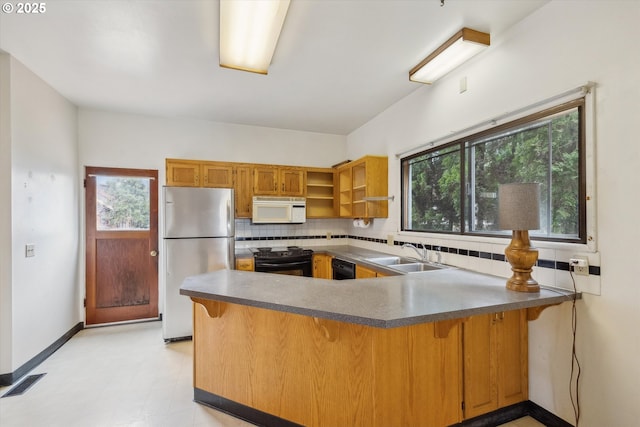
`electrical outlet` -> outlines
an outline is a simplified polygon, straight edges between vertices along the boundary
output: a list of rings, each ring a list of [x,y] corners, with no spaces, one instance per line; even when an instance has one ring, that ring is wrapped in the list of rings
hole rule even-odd
[[[25,257],[34,257],[35,255],[35,245],[33,244],[26,244],[25,247]]]
[[[393,234],[389,234],[387,237],[387,243],[389,246],[393,246],[394,244],[394,236]]]
[[[571,267],[576,275],[589,276],[589,266],[588,259],[584,257],[574,257],[569,260],[570,269]]]

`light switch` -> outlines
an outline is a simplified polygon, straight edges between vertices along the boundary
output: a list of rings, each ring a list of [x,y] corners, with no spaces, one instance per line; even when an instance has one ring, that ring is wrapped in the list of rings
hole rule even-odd
[[[465,76],[460,79],[459,88],[459,93],[461,94],[467,91],[467,77]]]
[[[33,244],[26,244],[25,247],[25,257],[34,257],[35,255],[35,245]]]

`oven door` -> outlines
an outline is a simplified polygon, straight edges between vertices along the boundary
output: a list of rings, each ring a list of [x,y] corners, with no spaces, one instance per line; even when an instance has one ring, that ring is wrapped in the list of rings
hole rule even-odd
[[[283,274],[301,276],[312,277],[312,264],[311,257],[305,257],[300,259],[298,258],[294,259],[290,258],[284,259],[255,259],[255,265],[254,270],[257,272],[263,272],[279,274]]]

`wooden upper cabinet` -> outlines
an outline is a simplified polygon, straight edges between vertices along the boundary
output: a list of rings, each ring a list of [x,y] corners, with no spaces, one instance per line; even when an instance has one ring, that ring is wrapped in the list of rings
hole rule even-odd
[[[305,195],[305,175],[304,170],[296,168],[281,168],[279,171],[279,177],[280,195],[287,196],[294,196],[301,197]]]
[[[339,217],[366,218],[384,218],[388,217],[388,174],[388,156],[366,156],[360,159],[348,163],[338,168],[339,204]],[[367,198],[379,198],[379,200],[367,200]]]
[[[234,168],[231,163],[215,162],[202,162],[202,187],[221,188],[234,188]]]
[[[277,195],[279,191],[278,186],[278,168],[267,166],[262,166],[260,167],[254,167],[253,173],[254,177],[253,191],[254,195]]]
[[[307,218],[336,218],[335,188],[335,170],[330,168],[307,168],[306,173],[306,198]]]
[[[235,214],[236,218],[252,218],[252,200],[253,194],[252,167],[248,165],[242,165],[235,168]]]
[[[272,166],[256,166],[254,169],[254,176],[253,195],[260,195],[285,196],[297,196],[302,197],[305,193],[305,186],[304,188],[305,177],[304,170],[300,168],[283,168]]]
[[[168,186],[199,187],[201,186],[201,162],[197,161],[166,159],[166,182]]]

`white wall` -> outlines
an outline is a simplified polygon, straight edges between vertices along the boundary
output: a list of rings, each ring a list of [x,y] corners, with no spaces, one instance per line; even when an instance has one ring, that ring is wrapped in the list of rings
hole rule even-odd
[[[293,165],[328,167],[345,159],[346,151],[346,136],[333,135],[223,123],[181,118],[163,118],[83,109],[79,111],[80,165],[88,166],[125,167],[159,169],[160,182],[164,184],[165,158],[176,158]]]
[[[374,148],[390,155],[390,194],[400,195],[399,162],[393,157],[395,153],[433,140],[499,115],[563,92],[591,80],[598,84],[595,94],[596,191],[593,195],[597,204],[597,246],[602,270],[600,296],[586,294],[578,304],[578,327],[577,348],[582,370],[580,387],[581,407],[580,427],[635,426],[640,418],[640,365],[637,361],[640,350],[640,288],[632,268],[637,260],[640,226],[637,213],[640,208],[640,145],[637,140],[637,121],[640,110],[640,57],[633,41],[640,38],[640,1],[577,1],[554,0],[506,32],[492,35],[492,47],[431,87],[423,86],[348,136],[348,155],[354,158]],[[545,310],[539,320],[530,323],[530,399],[570,422],[575,422],[568,392],[570,363],[571,317],[570,303]],[[400,207],[397,201],[391,204],[392,215],[387,221],[376,221],[374,234],[398,233]],[[557,284],[558,278],[536,268],[533,275],[541,274],[545,283]],[[468,79],[468,92],[458,94],[458,82],[463,75]]]
[[[78,290],[79,198],[77,155],[77,109],[15,59],[7,55],[2,55],[3,107],[8,98],[10,106],[9,111],[2,109],[2,125],[3,168],[8,165],[4,154],[9,153],[10,193],[4,188],[0,191],[4,205],[10,206],[11,218],[2,217],[1,236],[9,242],[9,253],[3,242],[2,253],[11,260],[9,277],[3,267],[1,284],[3,297],[10,296],[10,305],[3,301],[2,327],[0,337],[3,350],[0,369],[2,373],[13,372],[70,330],[80,321]],[[35,244],[35,257],[24,257],[26,243]],[[5,125],[9,127],[7,140]],[[10,225],[7,237],[7,220]],[[10,326],[4,323],[10,319]]]
[[[0,202],[0,252],[0,373],[11,372],[11,328],[12,322],[11,317],[12,313],[11,280],[11,246],[12,242],[11,231],[11,203],[4,203],[11,200],[11,158],[10,87],[10,56],[0,53]]]

